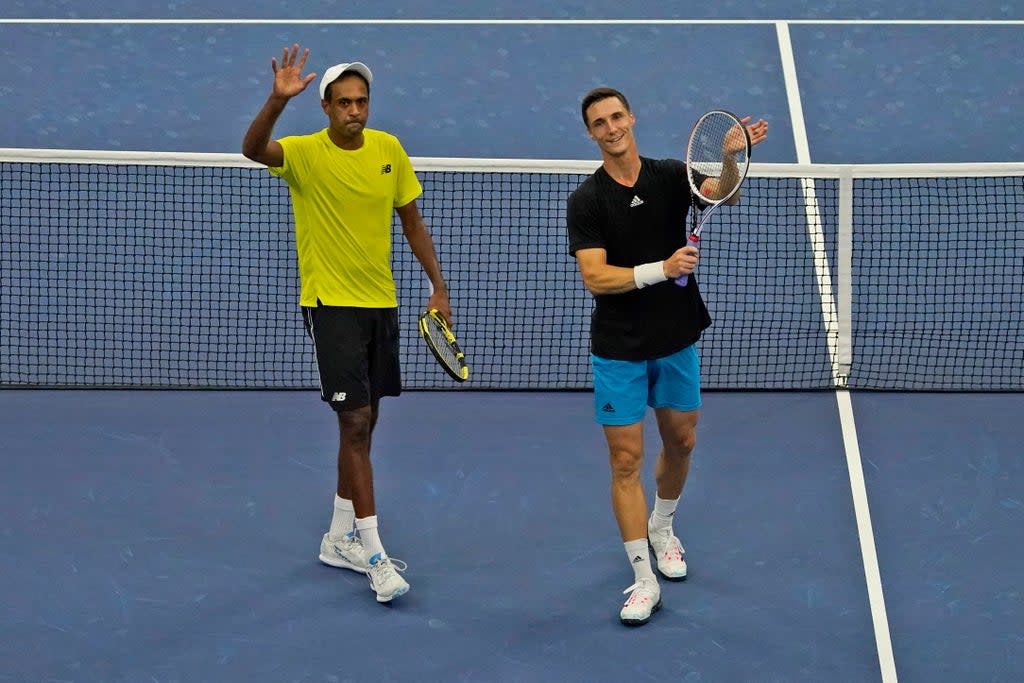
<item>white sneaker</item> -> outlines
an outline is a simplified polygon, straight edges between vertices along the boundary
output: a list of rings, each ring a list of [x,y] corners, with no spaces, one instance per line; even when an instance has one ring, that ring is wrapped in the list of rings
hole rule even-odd
[[[671,527],[666,527],[662,529],[653,529],[649,519],[648,528],[648,537],[649,543],[656,557],[658,571],[669,581],[681,581],[687,578],[687,565],[684,558],[685,552],[679,540],[673,533]]]
[[[367,572],[370,582],[371,589],[375,591],[377,602],[389,602],[394,598],[405,594],[410,588],[409,584],[399,575],[399,571],[404,571],[406,567],[405,563],[398,560],[393,560],[384,553],[378,553],[369,559],[369,566]]]
[[[349,569],[361,573],[367,573],[368,564],[361,540],[354,532],[350,531],[339,540],[332,541],[328,534],[324,534],[321,545],[319,559],[324,563],[330,566]]]
[[[646,623],[655,611],[661,607],[661,600],[660,587],[656,579],[642,578],[622,592],[630,594],[620,612],[620,621],[627,625],[640,625]]]

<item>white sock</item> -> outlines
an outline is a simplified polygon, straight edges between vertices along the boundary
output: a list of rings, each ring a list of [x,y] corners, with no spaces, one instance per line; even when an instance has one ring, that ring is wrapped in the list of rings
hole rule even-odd
[[[346,534],[352,531],[355,517],[353,504],[351,500],[342,498],[336,494],[334,501],[334,510],[329,531],[329,538],[332,540],[339,540]]]
[[[668,500],[656,496],[651,526],[656,529],[671,528],[674,514],[678,504],[679,498]]]
[[[358,531],[368,560],[377,554],[386,554],[379,537],[377,517],[375,515],[368,517],[355,519],[355,526]]]
[[[651,566],[647,538],[643,538],[623,543],[627,556],[633,568],[636,580],[643,578],[656,579]]]

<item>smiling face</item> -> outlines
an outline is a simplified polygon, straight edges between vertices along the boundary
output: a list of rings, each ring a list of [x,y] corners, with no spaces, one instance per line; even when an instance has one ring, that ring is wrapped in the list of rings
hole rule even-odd
[[[584,112],[587,129],[590,136],[598,145],[604,157],[618,157],[635,152],[635,141],[632,130],[635,123],[635,118],[624,101],[615,96],[608,96],[590,103]]]

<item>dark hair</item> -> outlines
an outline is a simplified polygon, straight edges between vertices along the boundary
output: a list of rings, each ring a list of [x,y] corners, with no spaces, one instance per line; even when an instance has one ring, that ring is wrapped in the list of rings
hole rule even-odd
[[[613,97],[618,99],[624,106],[627,112],[631,111],[627,98],[618,90],[608,87],[599,87],[590,91],[582,100],[581,111],[584,124],[589,130],[589,122],[587,114],[588,108],[595,103],[605,99]]]
[[[344,78],[351,76],[358,76],[366,85],[368,97],[370,93],[370,85],[366,78],[360,73],[354,70],[348,70],[343,72],[333,81],[326,86],[323,99],[326,101],[330,101],[331,97],[331,90],[334,83],[336,83]]]

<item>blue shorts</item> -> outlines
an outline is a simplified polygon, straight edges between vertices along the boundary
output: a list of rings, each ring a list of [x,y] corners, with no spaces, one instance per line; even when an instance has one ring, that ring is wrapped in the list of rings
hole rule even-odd
[[[629,425],[643,420],[647,407],[658,408],[670,408],[681,411],[697,410],[701,407],[700,388],[700,372],[697,344],[695,343],[669,356],[649,361],[630,361],[606,359],[591,354],[594,382],[595,418],[598,423],[604,425]]]

